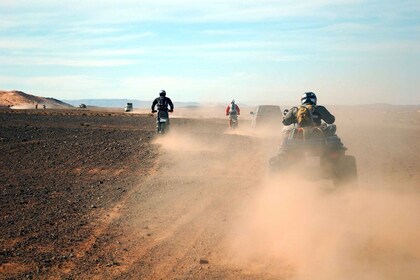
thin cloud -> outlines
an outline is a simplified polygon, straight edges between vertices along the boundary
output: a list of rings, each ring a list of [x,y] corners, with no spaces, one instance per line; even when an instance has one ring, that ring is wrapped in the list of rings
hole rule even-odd
[[[332,24],[325,27],[321,30],[328,32],[343,33],[366,33],[371,32],[375,30],[375,27],[371,25],[351,22],[352,23],[342,23]]]
[[[57,50],[69,49],[75,51],[89,47],[101,47],[111,43],[128,44],[141,41],[148,37],[154,36],[152,32],[144,32],[137,34],[115,34],[111,36],[85,37],[72,36],[67,34],[65,35],[52,34],[48,35],[35,35],[27,36],[15,35],[3,36],[0,40],[0,50],[6,50],[13,51],[26,49],[27,50],[49,50],[53,52]]]
[[[128,49],[102,49],[89,51],[84,53],[87,56],[109,57],[115,57],[134,56],[142,56],[147,54],[147,51],[143,49],[135,48],[130,48]]]
[[[14,52],[17,51],[21,50],[36,49],[41,49],[45,47],[46,45],[46,41],[42,39],[38,38],[31,38],[9,37],[2,37],[4,38],[0,38],[0,51],[2,50],[6,50]]]
[[[352,42],[351,44],[347,42],[338,42],[334,44],[325,47],[325,50],[344,52],[354,52],[363,53],[367,55],[377,54],[388,55],[392,53],[397,53],[401,55],[414,54],[420,54],[420,42],[414,41],[401,41],[397,42],[374,42],[376,43],[368,42]]]
[[[299,1],[277,1],[269,0],[253,1],[245,0],[241,1],[231,0],[200,2],[189,0],[176,1],[172,0],[144,0],[140,2],[136,1],[103,1],[99,4],[95,1],[68,1],[64,2],[43,0],[23,5],[22,1],[14,1],[7,4],[7,11],[13,11],[9,16],[19,26],[29,26],[33,21],[27,21],[28,17],[34,19],[38,13],[44,13],[43,17],[38,17],[38,25],[48,25],[50,20],[59,19],[70,22],[76,22],[86,25],[103,23],[110,24],[144,22],[187,22],[191,23],[204,22],[252,22],[266,20],[277,21],[285,17],[295,17],[302,18],[310,15],[322,18],[329,15],[321,9],[330,6],[344,6],[353,4],[358,1],[351,0],[341,1],[325,0]],[[47,13],[42,11],[52,11]]]
[[[102,59],[79,59],[73,58],[51,57],[34,57],[0,57],[0,64],[7,66],[15,65],[16,66],[28,66],[32,65],[45,66],[58,66],[81,67],[111,67],[131,65],[137,63],[133,60],[123,59],[110,59],[106,60]]]
[[[90,26],[92,27],[86,27],[79,25],[77,25],[72,27],[64,28],[58,31],[59,33],[70,34],[85,34],[98,36],[99,35],[108,35],[117,34],[124,31],[120,28],[114,27],[107,27],[109,28]],[[149,34],[143,34],[144,37],[151,35],[151,33],[147,33]]]
[[[214,36],[225,35],[238,35],[238,31],[232,30],[220,30],[215,29],[211,30],[205,30],[201,31],[202,34]]]

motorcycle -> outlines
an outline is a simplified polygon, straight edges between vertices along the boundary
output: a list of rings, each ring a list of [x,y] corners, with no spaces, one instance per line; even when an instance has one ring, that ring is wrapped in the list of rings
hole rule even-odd
[[[283,131],[283,138],[279,153],[269,160],[269,169],[271,174],[276,174],[295,169],[305,177],[311,180],[331,179],[335,186],[340,186],[355,182],[357,178],[357,170],[355,157],[345,154],[347,149],[335,133],[329,133],[325,123],[320,126],[310,127],[286,127]]]
[[[231,118],[230,121],[230,128],[233,130],[237,128],[238,126],[238,119],[236,118]]]
[[[169,129],[169,116],[168,111],[158,110],[158,111],[153,110],[152,113],[156,113],[157,111],[156,121],[156,132],[159,134],[163,134],[168,133]]]
[[[238,114],[236,113],[230,113],[225,115],[229,116],[229,128],[233,130],[237,128],[238,126]]]

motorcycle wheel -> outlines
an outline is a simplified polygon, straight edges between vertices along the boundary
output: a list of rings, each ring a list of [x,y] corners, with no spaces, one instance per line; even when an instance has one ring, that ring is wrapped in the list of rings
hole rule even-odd
[[[165,133],[166,128],[166,124],[164,123],[160,123],[160,133],[163,134]]]

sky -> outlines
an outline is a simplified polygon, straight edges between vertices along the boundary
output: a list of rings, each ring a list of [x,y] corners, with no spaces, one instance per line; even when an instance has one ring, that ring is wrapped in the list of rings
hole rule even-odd
[[[19,90],[35,95],[65,99],[121,98],[151,100],[164,88],[174,101],[227,102],[234,98],[238,103],[255,103],[291,104],[299,102],[303,91],[314,91],[320,104],[364,104],[369,103],[420,104],[420,1],[311,0],[303,1],[281,0],[217,0],[213,1],[177,0],[86,0],[82,1],[70,0],[0,0],[0,90]]]

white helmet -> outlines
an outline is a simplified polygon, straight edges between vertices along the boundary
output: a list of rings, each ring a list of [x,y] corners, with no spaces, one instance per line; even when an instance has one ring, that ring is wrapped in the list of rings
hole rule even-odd
[[[306,104],[315,105],[317,104],[317,98],[315,94],[316,93],[310,92],[306,92],[302,95],[301,100],[301,104],[304,105]]]

